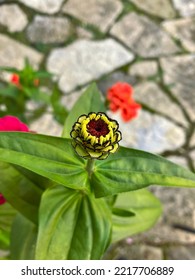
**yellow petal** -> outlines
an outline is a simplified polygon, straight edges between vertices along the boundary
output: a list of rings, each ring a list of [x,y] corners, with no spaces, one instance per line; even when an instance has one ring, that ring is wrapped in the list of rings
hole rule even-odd
[[[83,115],[79,117],[78,120],[79,123],[83,122],[83,120],[84,120],[88,117],[85,115]]]
[[[115,153],[117,150],[119,146],[117,142],[116,144],[113,145],[113,149],[109,152],[111,153]]]

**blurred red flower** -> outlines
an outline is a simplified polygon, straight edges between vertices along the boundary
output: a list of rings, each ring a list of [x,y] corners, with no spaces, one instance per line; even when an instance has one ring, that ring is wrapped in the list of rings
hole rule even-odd
[[[40,82],[40,80],[38,79],[34,79],[34,86],[37,87],[39,86]]]
[[[20,78],[18,74],[13,74],[11,77],[11,83],[16,85],[17,87],[21,87],[20,82]]]
[[[18,131],[29,132],[29,130],[26,124],[22,123],[17,117],[11,116],[7,116],[0,118],[0,131]],[[6,201],[2,194],[0,192],[0,205],[4,204]]]
[[[126,122],[129,121],[134,118],[138,115],[138,112],[141,107],[141,105],[135,102],[132,96],[133,94],[133,87],[127,83],[118,82],[108,89],[107,94],[107,99],[109,102],[109,109],[113,112],[117,112],[115,111],[121,110],[121,115],[122,119]]]
[[[21,83],[20,82],[20,77],[19,75],[14,73],[13,75],[12,73],[11,80],[10,78],[11,83],[15,85],[16,86],[21,89],[22,87]],[[33,86],[38,87],[40,83],[40,80],[37,78],[33,80],[32,85]]]

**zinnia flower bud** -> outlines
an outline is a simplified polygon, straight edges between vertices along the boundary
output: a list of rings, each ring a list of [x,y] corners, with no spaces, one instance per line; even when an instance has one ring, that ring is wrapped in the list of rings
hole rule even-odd
[[[72,143],[74,148],[78,155],[86,159],[106,159],[110,153],[116,152],[119,146],[118,142],[121,140],[121,133],[118,129],[118,123],[114,120],[109,119],[104,113],[90,113],[87,115],[81,115],[73,126],[72,130],[70,134],[73,139]]]

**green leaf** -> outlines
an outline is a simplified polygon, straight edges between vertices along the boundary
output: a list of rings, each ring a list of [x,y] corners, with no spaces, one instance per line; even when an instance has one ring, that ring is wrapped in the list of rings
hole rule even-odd
[[[134,235],[147,230],[151,228],[155,224],[157,220],[160,216],[162,211],[161,204],[159,200],[147,190],[144,189],[140,190],[127,193],[123,193],[118,195],[114,205],[116,207],[122,211],[129,211],[134,213],[134,216],[130,216],[118,215],[113,214],[113,223],[112,242],[115,242],[127,237]]]
[[[77,259],[100,259],[108,245],[110,240],[111,228],[111,213],[104,199],[96,199],[88,196],[82,192],[75,191],[61,186],[54,187],[56,188],[47,189],[43,195],[40,210],[40,220],[38,238],[36,252],[36,259],[50,259],[54,260]]]
[[[22,175],[12,166],[6,163],[0,162],[0,193],[2,193],[6,199],[13,207],[24,215],[29,219],[35,223],[37,222],[38,216],[38,209],[41,197],[42,191],[34,184],[29,180]]]
[[[82,159],[77,156],[71,144],[71,140],[62,138],[55,137],[44,135],[33,134],[29,133],[13,132],[0,132],[0,160],[3,161],[18,165],[56,182],[66,186],[67,184],[70,188],[81,189],[85,189],[87,182],[88,174],[86,170],[86,162]]]
[[[37,88],[23,87],[23,91],[28,97],[36,102],[43,102],[48,105],[50,104],[50,97],[48,93],[47,92],[43,92],[41,91]]]
[[[0,249],[8,249],[10,242],[10,238],[11,226],[14,218],[16,214],[16,212],[9,203],[8,204],[7,202],[2,205],[0,205]]]
[[[4,97],[9,97],[15,100],[16,99],[18,98],[19,94],[18,95],[18,90],[16,86],[9,86],[7,87],[1,87],[0,90],[0,95]]]
[[[117,216],[124,217],[130,217],[135,216],[135,213],[129,210],[127,210],[119,208],[114,207],[112,210],[112,213]]]
[[[57,121],[61,124],[64,124],[66,118],[68,114],[68,112],[66,108],[61,104],[61,94],[57,87],[56,86],[53,90],[51,97],[51,103],[53,110],[53,115]]]
[[[13,73],[19,73],[22,71],[17,69],[18,68],[10,67],[0,67],[0,71],[5,71]]]
[[[23,216],[19,214],[18,214],[15,219],[13,223],[11,234],[11,259],[16,260],[33,260],[34,258],[36,241],[37,237],[37,227],[31,222]]]
[[[22,167],[16,165],[12,165],[18,172],[29,180],[41,190],[45,190],[47,188],[51,187],[56,183],[52,181],[29,170]]]
[[[135,190],[146,187],[150,185],[156,184],[166,186],[191,187],[189,188],[195,187],[195,174],[184,168],[161,157],[147,152],[120,147],[119,151],[114,154],[109,156],[108,159],[101,161],[96,161],[96,165],[93,174],[92,172],[91,183],[94,189],[96,197],[99,197],[117,194],[122,192],[126,192]]]
[[[106,110],[104,104],[103,105],[101,94],[97,87],[95,83],[92,83],[86,90],[77,101],[68,115],[65,122],[63,131],[62,136],[68,138],[70,137],[70,133],[73,125],[77,120],[80,115],[87,114],[91,112],[103,112]]]
[[[53,76],[54,75],[46,71],[37,71],[36,70],[35,75],[37,78],[42,78],[40,79],[45,78],[52,78]]]

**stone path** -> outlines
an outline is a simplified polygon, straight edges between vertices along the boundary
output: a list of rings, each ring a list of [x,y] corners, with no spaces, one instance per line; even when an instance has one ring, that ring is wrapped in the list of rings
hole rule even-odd
[[[129,123],[123,123],[119,115],[108,113],[119,121],[123,136],[123,144],[129,146],[161,154],[173,161],[183,165],[195,171],[195,21],[195,0],[100,0],[20,0],[16,1],[6,0],[0,0],[0,66],[12,66],[21,69],[24,64],[24,58],[27,57],[36,68],[40,66],[55,74],[60,88],[64,94],[61,102],[70,109],[85,87],[92,81],[96,81],[100,89],[105,93],[108,87],[118,80],[133,83],[135,91],[135,99],[142,104],[143,108],[138,118]],[[162,200],[164,207],[164,213],[157,225],[150,231],[122,241],[109,250],[104,258],[125,259],[195,259],[195,190],[186,189],[162,188],[157,186],[150,189]],[[32,124],[31,129],[47,134],[60,135],[62,127],[47,114],[38,121]]]

